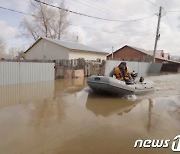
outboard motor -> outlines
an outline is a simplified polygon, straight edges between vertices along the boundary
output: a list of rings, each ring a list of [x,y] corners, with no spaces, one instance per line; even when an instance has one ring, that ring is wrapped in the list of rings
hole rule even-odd
[[[145,79],[141,76],[139,80],[140,83],[141,81],[141,84],[144,80]]]
[[[135,79],[138,75],[138,73],[134,71],[132,73],[131,71],[131,76],[133,79],[134,81]]]

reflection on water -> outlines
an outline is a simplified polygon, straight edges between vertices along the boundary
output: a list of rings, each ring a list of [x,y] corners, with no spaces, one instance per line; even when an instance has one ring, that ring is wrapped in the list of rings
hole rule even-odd
[[[151,126],[151,117],[153,105],[153,100],[151,99],[149,99],[149,104],[148,117],[148,123],[147,127],[149,129],[147,129],[149,133]]]
[[[127,113],[131,111],[136,105],[139,102],[137,101],[130,101],[126,99],[121,99],[117,97],[114,97],[112,102],[112,97],[105,96],[99,95],[93,94],[95,93],[90,93],[88,96],[88,98],[86,104],[86,108],[94,113],[96,116],[101,115],[105,117],[108,116],[115,114],[122,115],[123,113]]]
[[[50,81],[52,82],[33,83],[31,84],[12,85],[6,85],[0,86],[0,108],[6,107],[7,106],[21,104],[26,103],[30,103],[43,100],[47,98],[55,97],[54,96],[54,82]]]
[[[10,85],[6,85],[0,86],[0,108],[6,107],[7,106],[20,104],[27,103],[32,103],[42,101],[46,99],[55,97],[62,93],[63,92],[74,93],[74,92],[82,90],[82,89],[86,84],[85,80],[80,78],[79,79],[65,80],[60,80],[55,83],[54,81],[45,82],[35,83],[24,84]]]
[[[21,153],[32,154],[72,154],[91,154],[110,153],[115,154],[119,153],[130,154],[142,154],[147,153],[152,154],[160,154],[158,153],[168,154],[172,153],[171,148],[161,149],[144,149],[146,148],[134,149],[133,147],[136,139],[173,139],[180,131],[180,79],[178,75],[171,75],[167,76],[149,77],[159,89],[156,93],[137,97],[137,100],[128,100],[124,98],[119,98],[112,96],[97,95],[92,93],[86,85],[86,81],[82,79],[64,80],[59,80],[55,82],[47,82],[35,84],[30,84],[7,86],[0,86],[0,137],[4,140],[0,140],[0,153],[5,154],[17,154]]]

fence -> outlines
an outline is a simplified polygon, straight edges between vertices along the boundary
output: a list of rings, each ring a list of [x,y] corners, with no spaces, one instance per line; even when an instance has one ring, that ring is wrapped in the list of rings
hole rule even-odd
[[[25,61],[27,62],[21,61],[8,61],[2,60],[4,61],[0,61],[0,85],[15,84],[25,83],[38,82],[45,81],[54,80],[54,63],[52,62],[43,62]]]
[[[180,72],[180,63],[175,63],[177,64],[173,63],[166,63],[168,64],[163,64],[161,71],[164,72]]]
[[[104,75],[105,65],[105,61],[87,61],[83,59],[75,59],[71,60],[61,60],[55,61],[55,75],[56,79],[61,78],[66,78],[81,77],[93,75]]]
[[[138,75],[141,76],[145,76],[149,74],[150,73],[159,73],[161,70],[162,64],[157,63],[153,64],[154,63],[141,62],[137,62],[127,61],[127,65],[130,69],[131,71],[135,70],[133,71],[138,72]],[[106,60],[105,69],[105,73],[104,75],[108,76],[111,71],[115,66],[120,65],[118,64],[122,61],[109,60],[107,62]]]

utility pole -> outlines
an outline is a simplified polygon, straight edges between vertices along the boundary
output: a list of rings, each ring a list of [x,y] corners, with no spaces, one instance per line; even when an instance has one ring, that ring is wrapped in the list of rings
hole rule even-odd
[[[112,61],[113,59],[113,51],[114,49],[112,45],[112,47]]]
[[[158,16],[158,21],[156,35],[155,42],[153,54],[153,61],[151,61],[155,63],[155,58],[156,52],[157,44],[159,37],[159,31],[161,18],[162,12],[162,8],[160,5]]]

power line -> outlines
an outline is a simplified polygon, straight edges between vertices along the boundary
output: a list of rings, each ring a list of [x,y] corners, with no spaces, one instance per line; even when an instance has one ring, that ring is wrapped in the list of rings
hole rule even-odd
[[[71,26],[79,27],[87,29],[96,31],[100,31],[108,33],[115,33],[117,32],[112,32],[98,29],[91,28],[84,26],[82,26],[70,23],[66,23],[62,22],[65,24],[67,24]]]
[[[65,24],[67,24],[71,26],[79,27],[91,30],[100,31],[107,33],[115,34],[119,34],[116,32],[108,31],[97,29],[84,26],[82,26],[70,23],[66,23],[62,22]],[[124,26],[130,23],[126,23],[124,24],[118,25],[118,27]],[[112,29],[114,29],[113,27]]]
[[[35,1],[44,5],[45,5],[55,8],[60,9],[64,11],[79,15],[87,17],[101,20],[111,21],[115,21],[118,22],[116,21],[123,22],[118,20],[113,20],[99,17],[89,15],[81,13],[66,9],[60,7],[50,4],[48,4],[48,3],[37,0],[33,0]]]
[[[97,29],[88,27],[74,24],[73,23],[61,22],[63,23],[71,26],[80,27],[86,29],[97,31],[99,31],[107,33],[117,34],[117,32],[113,32]],[[0,9],[2,9],[14,12],[26,15],[36,17],[38,16],[31,14],[20,11],[18,11],[16,10],[3,7],[0,6]],[[148,19],[153,17],[154,16],[156,15],[152,15],[150,16],[149,17],[137,20],[133,20],[129,21],[130,22],[135,21],[133,22],[138,21]],[[128,22],[125,23],[126,24],[122,24],[117,27],[122,26],[129,24],[128,23]]]
[[[163,6],[164,8],[163,3],[163,2],[166,0],[159,0],[160,6]]]
[[[30,16],[34,16],[35,15],[27,13],[20,11],[19,11],[12,9],[7,8],[0,6],[0,9],[8,10],[14,12],[26,15]]]
[[[110,11],[102,7],[95,5],[91,5],[93,4],[89,3],[86,1],[81,2],[77,0],[73,0],[73,1],[83,5],[88,6],[101,10],[105,10]]]
[[[117,15],[122,17],[123,16],[126,18],[128,17],[130,21],[131,20],[132,20],[133,17],[133,20],[138,19],[136,17],[125,15],[123,15],[118,11],[116,10],[120,10],[118,6],[117,7],[113,7],[115,6],[111,4],[113,3],[111,3],[107,5],[104,3],[100,3],[99,1],[95,1],[97,2],[95,3],[100,5],[94,5],[96,4],[91,1],[86,1],[86,3],[90,3],[88,4],[92,5],[92,7],[96,6],[103,10],[107,10],[106,13],[107,11],[111,13],[116,13]],[[79,1],[77,0],[72,0],[75,1]],[[102,7],[103,4],[104,7]],[[78,2],[81,3],[83,2]]]
[[[149,0],[145,0],[147,1],[153,5],[159,8],[159,6],[153,2]]]
[[[152,15],[142,18],[131,20],[116,20],[102,19],[105,20],[111,21],[126,22],[131,22],[135,21],[133,22],[143,20],[153,17],[155,14],[152,14]],[[4,7],[0,6],[0,9],[8,10],[14,12],[16,12],[22,14],[31,16],[35,16],[35,15],[27,13],[20,11],[16,11],[18,10],[11,9]],[[49,4],[48,4],[49,5],[53,7],[57,7]],[[70,12],[66,9],[62,9],[64,10]],[[61,9],[59,7],[56,8]],[[79,16],[81,14],[80,12]],[[37,1],[39,0],[34,0]]]
[[[170,28],[172,32],[174,32],[169,20],[168,16],[166,14],[166,18]]]
[[[95,5],[94,3],[89,3],[92,1],[88,2],[90,1],[84,1],[82,2],[78,0],[70,0],[76,2],[83,5],[93,7],[93,8],[105,11],[104,14],[107,14],[108,12],[112,13],[116,13],[119,17],[121,16],[121,17],[123,16],[127,18],[127,17],[131,18],[135,18],[134,19],[126,20],[122,21],[124,20],[114,20],[118,22],[118,21],[121,22],[126,22],[137,21],[146,19],[146,17],[144,18],[140,18],[140,19],[133,17],[125,15],[121,15],[120,16],[120,12],[116,11],[114,11],[118,9],[114,9],[112,10],[108,8],[103,7],[99,5]],[[56,6],[53,6],[59,9],[63,9],[68,11],[69,13],[68,9],[60,8]],[[25,0],[21,0],[27,2],[31,3],[29,2],[31,1]],[[35,1],[41,2],[43,1],[37,0],[33,0]],[[108,19],[106,20],[115,21],[112,19],[113,20],[109,19]],[[46,3],[49,5],[51,4]],[[44,1],[43,3],[45,3]],[[149,18],[148,16],[147,18]],[[101,12],[102,14],[102,11]]]
[[[175,36],[176,36],[176,38],[180,37],[176,35],[178,34],[174,32],[176,31],[174,31],[170,21],[167,15],[166,16],[167,22],[170,28],[172,33],[171,33],[173,38]],[[175,41],[173,42],[176,43],[177,46],[180,47],[179,44],[180,43],[176,40],[178,39],[169,39],[171,40]]]
[[[175,35],[177,37],[176,33],[174,31],[170,21],[167,15],[166,16],[167,22],[173,34],[173,37]],[[176,40],[176,39],[175,38],[175,40]]]
[[[71,23],[62,22],[65,24],[77,27],[79,27],[92,30],[105,32],[108,33],[117,33],[115,32],[111,32],[103,30],[92,28],[84,26],[78,25]],[[2,9],[14,12],[26,15],[36,17],[38,16],[31,14],[20,11],[18,11],[16,10],[3,7],[0,6],[0,9]],[[149,17],[137,20],[131,20],[134,21],[138,21],[148,19],[153,17],[155,15],[153,15],[149,16]],[[123,26],[129,24],[127,23],[125,24],[120,25],[118,26]],[[129,22],[131,22],[130,20]]]
[[[93,3],[91,3],[87,1],[83,1],[83,2],[76,0],[71,0],[73,1],[86,6],[90,6],[92,9],[92,7],[96,9],[106,11],[103,13],[108,13],[108,12],[112,13],[116,13],[117,15],[122,17],[123,16],[127,18],[128,17],[130,16],[125,15],[127,16],[123,15],[120,15],[120,13],[116,11],[115,10],[117,9],[112,10],[98,5],[96,5]]]
[[[38,17],[32,14],[27,13],[20,11],[18,11],[16,10],[3,7],[0,6],[0,9],[2,9],[14,12],[26,15],[31,16]],[[90,27],[81,26],[69,23],[62,22],[65,24],[72,25],[73,26],[80,27],[93,30],[97,30],[99,29],[88,28]],[[109,32],[107,33],[111,33],[113,32]],[[108,31],[103,31],[106,32]],[[102,31],[102,30],[101,29],[101,31]]]
[[[110,19],[98,17],[85,14],[81,13],[66,9],[56,6],[49,4],[48,3],[37,0],[33,0],[35,1],[42,4],[55,8],[60,9],[64,11],[79,15],[91,18],[102,20],[108,21],[121,22],[126,22],[133,21],[144,20],[145,18],[138,19],[132,20],[123,20],[125,21],[121,20]]]
[[[79,10],[79,8],[83,7],[84,8],[84,6],[87,7],[88,11],[89,10],[88,12],[94,12],[92,13],[96,14],[101,17],[105,18],[109,18],[111,19],[110,13],[105,10],[102,9],[95,5],[91,5],[91,4],[85,1],[80,2],[82,1],[73,0],[69,0],[68,9]],[[86,9],[82,9],[84,10]]]

